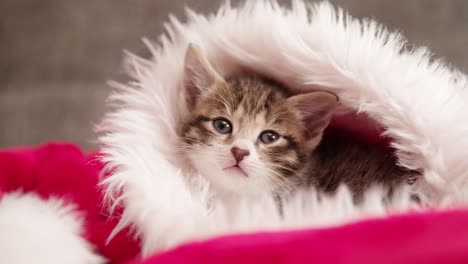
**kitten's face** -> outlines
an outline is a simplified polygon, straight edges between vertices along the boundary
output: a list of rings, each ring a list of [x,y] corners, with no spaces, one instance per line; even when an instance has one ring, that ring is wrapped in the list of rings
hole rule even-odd
[[[255,79],[233,79],[212,87],[210,92],[201,98],[194,110],[193,117],[185,130],[184,137],[193,165],[214,184],[220,187],[234,191],[240,191],[257,192],[259,187],[270,189],[295,182],[299,180],[295,174],[304,168],[305,157],[307,153],[303,145],[303,128],[295,110],[287,101],[285,94],[267,84]]]
[[[254,78],[235,78],[224,80],[215,72],[196,50],[191,53],[189,49],[186,60],[186,85],[190,86],[187,92],[191,115],[183,130],[183,137],[188,154],[195,169],[210,180],[214,187],[236,193],[258,193],[290,188],[302,182],[310,153],[320,140],[323,129],[328,123],[328,110],[323,113],[323,107],[316,111],[307,107],[320,120],[312,130],[304,123],[307,119],[302,106],[305,96],[296,96],[290,97],[277,85]],[[313,99],[323,93],[318,93],[314,96],[307,96]],[[329,94],[325,95],[325,101],[330,101]],[[188,56],[196,56],[195,62]]]

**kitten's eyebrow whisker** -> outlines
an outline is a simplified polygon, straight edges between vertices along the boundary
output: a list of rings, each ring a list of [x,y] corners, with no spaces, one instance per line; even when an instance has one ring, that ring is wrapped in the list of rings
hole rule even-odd
[[[229,95],[231,102],[234,102],[234,100],[233,96],[231,92],[226,93]]]
[[[217,94],[217,96],[214,96],[213,99],[217,101],[224,106],[224,109],[225,107],[228,111],[230,108],[226,99],[219,94]],[[221,99],[217,97],[218,96],[222,98]]]
[[[215,91],[215,95],[214,98],[223,105],[227,112],[232,112],[232,110],[230,106],[229,105],[229,100],[228,102],[227,98],[223,97],[221,91]],[[232,94],[229,92],[227,93],[230,98],[231,101],[233,102]],[[218,96],[222,99],[217,98]]]

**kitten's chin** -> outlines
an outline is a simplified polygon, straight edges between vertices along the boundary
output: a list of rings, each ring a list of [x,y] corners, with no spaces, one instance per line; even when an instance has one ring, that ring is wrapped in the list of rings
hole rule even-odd
[[[201,171],[201,174],[206,178],[207,178],[214,191],[223,194],[234,194],[249,195],[258,194],[259,189],[253,178],[248,176],[246,172],[239,167],[230,167],[226,169],[214,169],[209,170]]]
[[[248,175],[245,171],[244,169],[237,165],[235,165],[223,169],[223,170],[226,174],[231,175],[234,177],[248,177]]]
[[[252,184],[249,179],[243,171],[238,168],[231,168],[227,171],[223,170],[222,172],[216,175],[212,175],[208,174],[204,175],[208,178],[215,191],[225,193],[240,194],[253,193],[256,188],[252,188]]]

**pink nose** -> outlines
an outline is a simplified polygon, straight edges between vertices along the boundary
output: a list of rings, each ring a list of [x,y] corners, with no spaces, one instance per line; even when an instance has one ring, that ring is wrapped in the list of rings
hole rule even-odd
[[[233,147],[231,150],[231,152],[236,161],[239,162],[243,160],[245,156],[248,156],[250,154],[248,150],[242,149],[237,147]]]

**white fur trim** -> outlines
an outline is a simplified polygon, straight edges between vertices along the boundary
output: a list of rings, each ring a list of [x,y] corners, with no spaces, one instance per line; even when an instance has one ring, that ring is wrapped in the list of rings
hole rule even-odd
[[[177,152],[179,142],[175,126],[179,119],[177,104],[182,77],[184,53],[188,43],[193,42],[202,48],[217,70],[224,74],[231,74],[243,69],[249,69],[275,78],[299,91],[325,88],[337,94],[346,107],[365,113],[388,129],[385,134],[392,137],[400,164],[409,168],[422,170],[423,176],[414,189],[424,195],[428,201],[452,203],[467,198],[468,162],[468,123],[466,119],[468,111],[468,84],[464,75],[438,61],[431,61],[429,52],[424,48],[409,50],[402,36],[388,31],[373,20],[359,21],[325,3],[308,6],[301,1],[294,1],[292,10],[285,10],[272,1],[250,1],[244,6],[235,9],[226,4],[215,14],[208,17],[189,12],[188,24],[182,24],[172,16],[167,28],[167,35],[162,36],[158,45],[144,40],[154,56],[150,61],[128,54],[127,69],[134,81],[127,84],[112,83],[117,92],[110,97],[118,108],[107,115],[100,128],[103,133],[100,137],[108,166],[114,173],[104,182],[109,200],[114,206],[122,204],[125,208],[119,227],[133,225],[143,240],[143,253],[148,254],[155,250],[169,247],[188,239],[231,231],[300,226],[314,226],[318,223],[330,224],[365,216],[370,213],[384,214],[388,211],[381,202],[382,193],[374,190],[362,209],[353,207],[350,194],[343,192],[328,200],[313,200],[314,192],[299,195],[297,199],[286,205],[286,218],[282,220],[270,210],[271,202],[245,203],[236,210],[228,210],[222,206],[208,207],[209,194],[205,183],[188,185],[182,171],[186,164],[184,157]],[[397,204],[399,208],[408,208],[407,195]],[[304,197],[310,198],[305,205],[302,201]]]
[[[30,264],[30,263],[53,264],[73,263],[80,264],[86,263],[91,264],[104,263],[104,259],[93,252],[91,246],[85,239],[81,237],[82,229],[82,222],[72,206],[65,206],[62,201],[55,199],[43,200],[35,194],[29,194],[11,193],[3,196],[0,202],[0,263]]]

